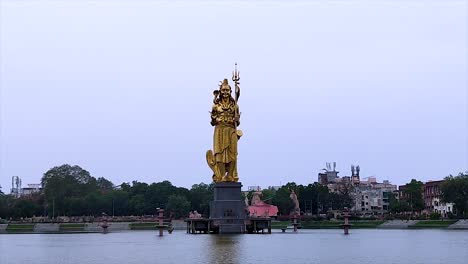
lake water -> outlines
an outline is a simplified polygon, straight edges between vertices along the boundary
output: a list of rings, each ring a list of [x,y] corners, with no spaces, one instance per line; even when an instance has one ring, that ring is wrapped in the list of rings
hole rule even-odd
[[[397,264],[401,263],[422,264],[438,263],[459,264],[468,264],[468,231],[429,230],[360,230],[351,230],[350,236],[344,236],[341,230],[301,230],[297,233],[283,233],[274,230],[272,235],[189,235],[182,231],[175,231],[170,235],[165,233],[164,237],[158,237],[156,231],[135,231],[100,234],[9,234],[0,235],[0,264],[54,264],[117,263],[136,264],[159,263],[278,263],[322,263]]]

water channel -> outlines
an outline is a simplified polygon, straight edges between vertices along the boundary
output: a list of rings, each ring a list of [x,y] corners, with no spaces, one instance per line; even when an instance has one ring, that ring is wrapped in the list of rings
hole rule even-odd
[[[132,231],[103,234],[94,233],[88,234],[8,234],[0,235],[0,264],[21,264],[25,263],[44,264],[122,263],[131,264],[168,263],[250,263],[254,264],[289,263],[321,263],[398,264],[402,263],[421,264],[441,263],[466,264],[468,260],[468,231],[440,230],[361,230],[352,230],[349,236],[343,235],[342,230],[301,230],[297,233],[282,233],[276,230],[270,235],[189,235],[182,231],[175,231],[170,235],[165,233],[164,237],[158,237],[156,231]]]

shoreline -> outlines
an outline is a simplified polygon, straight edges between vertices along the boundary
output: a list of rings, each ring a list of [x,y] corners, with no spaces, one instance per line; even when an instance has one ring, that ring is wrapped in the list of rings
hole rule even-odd
[[[26,224],[0,224],[0,234],[67,234],[90,233],[103,233],[103,230],[98,223],[30,223]],[[351,229],[382,229],[419,230],[423,229],[456,230],[468,230],[468,220],[460,220],[456,221],[452,220],[412,220],[408,221],[404,220],[390,220],[385,222],[379,221],[360,221],[351,222]],[[109,222],[108,232],[150,230],[157,230],[157,223],[153,222]],[[301,229],[340,229],[341,221],[322,221],[320,222],[302,222]],[[186,230],[186,225],[183,220],[173,220],[171,224],[174,230]],[[291,222],[285,221],[272,222],[272,229],[278,229],[286,228]]]

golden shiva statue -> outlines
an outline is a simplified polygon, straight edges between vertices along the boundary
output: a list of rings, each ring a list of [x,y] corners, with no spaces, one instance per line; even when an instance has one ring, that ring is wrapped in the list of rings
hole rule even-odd
[[[240,95],[239,79],[239,74],[236,63],[236,67],[232,79],[235,84],[235,98],[231,96],[232,91],[227,79],[224,79],[220,85],[218,90],[213,91],[214,96],[213,105],[211,113],[211,125],[215,126],[214,133],[214,150],[207,150],[206,157],[209,167],[213,170],[213,182],[237,182],[239,179],[237,169],[237,144],[238,140],[242,135],[242,131],[237,129],[240,123],[240,114],[237,102]]]

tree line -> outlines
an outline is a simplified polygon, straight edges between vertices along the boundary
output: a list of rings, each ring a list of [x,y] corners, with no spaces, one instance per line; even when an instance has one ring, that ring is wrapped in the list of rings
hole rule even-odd
[[[130,183],[123,183],[117,186],[103,177],[95,178],[87,171],[78,166],[71,166],[66,164],[48,170],[43,176],[41,180],[43,188],[41,192],[28,196],[17,198],[10,195],[0,195],[0,217],[17,219],[21,217],[44,216],[54,217],[61,216],[98,216],[104,213],[111,216],[131,216],[154,215],[158,207],[168,210],[177,218],[185,216],[191,209],[203,213],[209,213],[209,202],[212,196],[212,185],[202,183],[193,185],[191,189],[173,186],[169,181],[148,184],[143,182],[134,181]]]
[[[213,197],[213,191],[214,185],[202,183],[192,185],[190,189],[174,186],[169,180],[150,184],[136,181],[115,185],[109,180],[102,177],[95,178],[87,171],[78,166],[73,166],[66,164],[49,169],[43,176],[41,180],[43,188],[41,192],[28,196],[17,198],[10,195],[0,195],[0,217],[17,219],[22,217],[43,216],[55,217],[60,216],[98,216],[103,213],[114,216],[129,216],[154,215],[157,207],[163,208],[175,218],[187,217],[189,211],[197,211],[205,216],[209,216],[209,204]],[[330,193],[327,187],[316,183],[305,186],[291,182],[277,189],[266,189],[262,191],[262,199],[270,203],[278,206],[280,214],[288,215],[294,206],[289,196],[292,189],[298,196],[303,211],[315,212],[326,212],[329,208],[338,209],[351,205],[351,199],[349,194],[340,194]],[[252,199],[252,191],[247,195]]]
[[[17,219],[22,217],[43,216],[53,217],[62,216],[98,216],[104,213],[111,216],[131,216],[154,215],[158,207],[163,208],[174,218],[186,217],[189,211],[197,211],[205,216],[209,216],[209,204],[213,197],[213,191],[214,185],[202,183],[192,185],[190,189],[174,186],[169,180],[150,184],[136,181],[115,185],[109,180],[102,177],[95,178],[87,171],[78,166],[73,166],[66,164],[52,168],[45,173],[41,180],[43,188],[41,192],[18,198],[0,193],[0,218]],[[280,215],[289,215],[294,206],[289,196],[293,189],[297,195],[302,212],[313,214],[324,214],[331,210],[341,210],[345,207],[351,208],[353,203],[351,188],[345,188],[336,193],[330,192],[326,186],[316,183],[305,185],[298,185],[291,181],[277,189],[263,189],[261,198],[268,203],[278,206]],[[447,202],[454,202],[459,213],[464,214],[468,213],[468,174],[461,174],[457,176],[448,176],[442,187],[443,199]],[[413,180],[405,190],[413,197],[410,202],[390,199],[390,210],[397,211],[420,210],[423,206],[421,182]],[[249,192],[248,197],[250,201],[254,192]]]
[[[292,210],[294,205],[290,197],[291,190],[294,190],[297,196],[302,214],[303,213],[312,214],[325,214],[330,210],[342,210],[344,207],[351,208],[353,201],[351,194],[351,189],[346,188],[337,193],[330,192],[327,186],[322,185],[316,182],[308,185],[298,185],[294,182],[290,182],[277,189],[266,189],[262,190],[262,200],[274,205],[278,206],[279,214],[282,215],[289,215]]]

